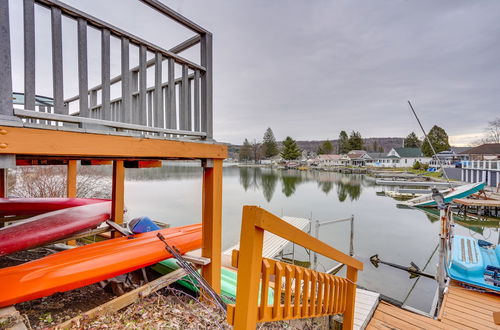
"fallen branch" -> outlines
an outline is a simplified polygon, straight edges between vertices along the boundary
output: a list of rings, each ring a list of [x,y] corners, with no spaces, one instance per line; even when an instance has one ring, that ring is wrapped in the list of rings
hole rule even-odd
[[[56,326],[55,329],[67,329],[76,323],[77,325],[82,318],[94,318],[102,314],[113,313],[121,309],[154,292],[155,292],[187,275],[186,271],[183,269],[178,269],[178,270],[163,276],[127,293],[86,312]]]

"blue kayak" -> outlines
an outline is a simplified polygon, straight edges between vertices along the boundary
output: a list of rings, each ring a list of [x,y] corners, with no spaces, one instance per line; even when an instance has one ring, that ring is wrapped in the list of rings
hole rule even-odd
[[[455,235],[452,239],[451,253],[447,269],[449,277],[463,283],[493,291],[500,292],[500,247],[483,240],[478,240],[464,236]]]

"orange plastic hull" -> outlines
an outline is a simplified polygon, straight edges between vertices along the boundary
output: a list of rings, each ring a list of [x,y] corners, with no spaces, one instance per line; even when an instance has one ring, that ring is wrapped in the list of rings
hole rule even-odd
[[[171,257],[164,245],[156,236],[160,231],[170,245],[175,246],[183,253],[201,248],[202,228],[200,224],[186,226],[166,229],[135,235],[131,238],[122,237],[88,245],[53,254],[46,257],[16,266],[0,269],[0,307],[6,306],[50,295],[57,292],[63,292],[84,286],[150,265]]]

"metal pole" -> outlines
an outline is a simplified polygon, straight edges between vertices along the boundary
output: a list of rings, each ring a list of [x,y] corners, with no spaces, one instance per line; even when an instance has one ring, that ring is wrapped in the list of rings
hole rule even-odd
[[[425,137],[425,138],[428,142],[443,172],[450,187],[451,188],[453,188],[449,178],[446,172],[443,167],[443,165],[436,152],[423,127],[410,101],[408,99],[408,103],[410,107],[410,108],[414,115]]]
[[[439,243],[439,263],[437,269],[437,273],[436,278],[438,283],[439,291],[439,301],[441,302],[443,298],[445,287],[445,282],[446,274],[445,276],[446,256],[447,227],[448,220],[447,215],[447,210],[449,206],[444,207],[440,209],[440,216],[441,228],[439,236],[440,236]]]
[[[354,235],[354,215],[351,216],[350,227],[350,243],[349,254],[350,256],[354,256],[354,247],[353,243]]]
[[[319,235],[319,229],[320,225],[319,220],[316,220],[315,223],[315,238],[318,239]],[[317,254],[316,252],[312,252],[314,253],[313,258],[313,269],[316,270],[317,266]]]

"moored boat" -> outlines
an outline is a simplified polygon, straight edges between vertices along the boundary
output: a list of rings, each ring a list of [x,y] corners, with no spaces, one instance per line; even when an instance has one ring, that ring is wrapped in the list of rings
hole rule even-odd
[[[236,300],[237,278],[237,274],[236,270],[230,269],[222,266],[221,271],[221,298],[227,303],[234,303]],[[176,270],[180,268],[175,260],[175,259],[171,258],[160,262],[151,268],[161,274],[167,274]],[[187,276],[182,279],[176,282],[186,288],[194,292],[199,292],[198,288],[188,276]],[[273,304],[274,298],[274,290],[271,288],[269,288],[268,297],[268,304]],[[260,300],[260,293],[259,298]]]
[[[473,286],[500,293],[500,246],[496,246],[484,240],[477,240],[470,237],[455,235],[451,240],[451,250],[448,254],[449,258],[446,269],[449,277],[457,281]]]
[[[455,188],[451,188],[441,191],[444,197],[444,202],[449,203],[458,198],[464,198],[469,196],[479,191],[484,189],[485,183],[481,182],[479,183],[474,183],[460,186]],[[414,207],[435,207],[436,203],[433,198],[431,193],[429,193],[409,200],[401,203],[402,205]]]
[[[156,235],[159,231],[171,245],[176,247],[183,253],[200,248],[202,227],[200,223],[187,226],[172,228],[108,240],[79,247],[50,255],[46,257],[16,266],[0,269],[0,307],[47,296],[57,292],[63,292],[84,286],[154,264],[172,256],[165,249],[164,243],[159,240]]]

